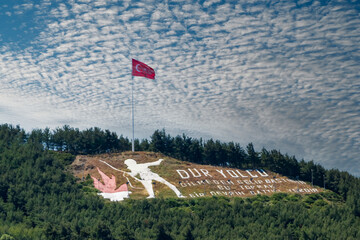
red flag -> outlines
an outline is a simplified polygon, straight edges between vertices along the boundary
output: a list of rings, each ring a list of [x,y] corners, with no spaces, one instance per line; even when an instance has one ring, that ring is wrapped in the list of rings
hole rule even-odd
[[[145,77],[151,79],[155,79],[155,72],[152,68],[141,62],[134,59],[132,59],[132,75],[134,76],[138,76]]]

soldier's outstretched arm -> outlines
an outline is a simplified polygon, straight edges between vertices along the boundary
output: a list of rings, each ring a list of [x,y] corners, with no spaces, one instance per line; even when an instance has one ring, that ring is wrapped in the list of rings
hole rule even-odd
[[[159,159],[158,161],[147,163],[145,163],[147,167],[148,166],[153,166],[160,165],[160,164],[163,160],[164,159]]]
[[[134,175],[128,172],[123,171],[114,167],[108,163],[102,160],[98,160],[101,162],[102,162],[107,165],[111,168],[117,171],[121,172],[125,174],[127,174],[135,179],[135,180],[140,181],[141,181],[141,180],[134,176],[132,176]]]

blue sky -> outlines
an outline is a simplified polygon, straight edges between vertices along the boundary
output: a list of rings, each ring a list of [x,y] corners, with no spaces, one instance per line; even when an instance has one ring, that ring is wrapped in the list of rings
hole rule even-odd
[[[327,168],[338,168],[360,176],[360,1],[249,1],[226,1],[222,0],[196,1],[177,0],[173,1],[146,0],[142,1],[86,0],[52,1],[48,0],[30,1],[1,0],[0,8],[0,123],[18,124],[27,130],[46,127],[55,128],[66,124],[82,129],[97,126],[131,137],[131,58],[141,61],[155,69],[157,78],[153,80],[138,77],[134,78],[135,98],[135,134],[137,138],[148,138],[157,129],[165,128],[167,132],[173,135],[185,133],[189,136],[234,141],[244,145],[252,141],[256,149],[279,149],[284,153],[320,163]]]

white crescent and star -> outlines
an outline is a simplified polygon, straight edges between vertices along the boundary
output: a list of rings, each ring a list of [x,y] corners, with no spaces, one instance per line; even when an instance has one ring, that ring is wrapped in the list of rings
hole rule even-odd
[[[146,68],[141,66],[141,64],[136,64],[135,68],[137,72],[147,74],[153,74],[153,70]]]

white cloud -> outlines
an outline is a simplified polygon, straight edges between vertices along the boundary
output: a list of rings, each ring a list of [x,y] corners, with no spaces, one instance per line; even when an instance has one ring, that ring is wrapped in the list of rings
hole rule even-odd
[[[213,5],[214,4],[219,3],[222,1],[220,0],[208,0],[204,2],[203,5],[205,7],[209,7]]]
[[[358,70],[360,51],[359,19],[353,14],[358,14],[351,5],[315,5],[305,1],[297,8],[290,2],[278,2],[266,7],[262,4],[242,3],[223,4],[219,1],[205,1],[202,7],[196,2],[186,1],[179,4],[154,1],[134,3],[130,1],[119,4],[109,1],[79,1],[57,6],[45,20],[47,26],[26,50],[19,51],[6,47],[0,48],[0,100],[0,120],[29,127],[54,127],[64,124],[70,124],[82,128],[94,126],[115,130],[122,134],[131,136],[130,109],[131,57],[149,64],[157,71],[156,81],[135,77],[136,126],[138,138],[148,137],[154,130],[165,127],[172,134],[186,132],[196,137],[217,138],[239,142],[244,145],[252,141],[259,150],[262,146],[278,149],[308,160],[314,159],[328,167],[337,167],[359,175],[359,111],[359,79]],[[50,7],[42,5],[39,9]]]

